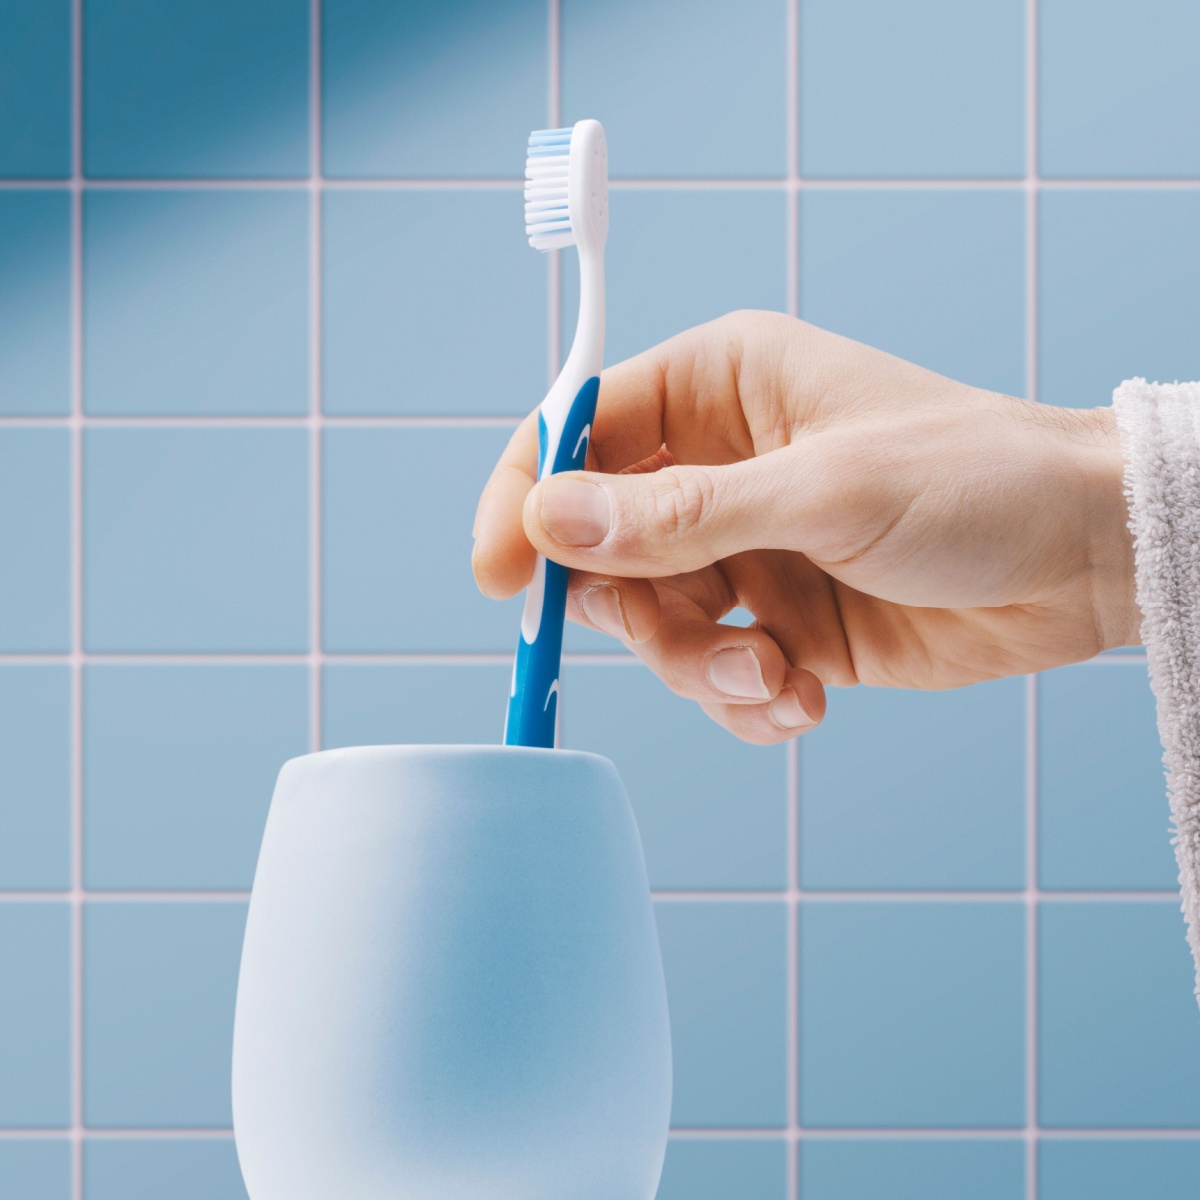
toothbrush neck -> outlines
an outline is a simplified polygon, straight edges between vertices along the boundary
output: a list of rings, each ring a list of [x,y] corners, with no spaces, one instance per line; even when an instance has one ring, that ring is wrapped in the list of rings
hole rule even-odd
[[[605,331],[605,291],[603,250],[588,252],[581,249],[579,256],[580,284],[580,299],[577,326],[571,349],[562,373],[578,379],[580,383],[601,372]]]

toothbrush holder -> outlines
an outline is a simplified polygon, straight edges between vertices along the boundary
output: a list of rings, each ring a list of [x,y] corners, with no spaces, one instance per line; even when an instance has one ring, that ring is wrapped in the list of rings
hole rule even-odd
[[[238,1152],[250,1200],[653,1200],[661,1171],[671,1103],[671,1050],[663,972],[641,845],[627,796],[609,760],[571,751],[491,746],[379,746],[326,751],[288,761],[278,775],[249,906],[238,991],[233,1052],[233,1113]]]

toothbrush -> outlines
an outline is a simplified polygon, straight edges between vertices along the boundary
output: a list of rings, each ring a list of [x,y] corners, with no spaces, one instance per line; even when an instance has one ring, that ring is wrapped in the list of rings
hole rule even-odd
[[[569,128],[532,132],[529,139],[525,175],[525,223],[531,247],[547,251],[575,244],[579,256],[580,304],[574,341],[563,369],[539,407],[539,480],[552,473],[584,468],[599,385],[605,325],[604,250],[608,223],[606,138],[600,122],[586,119]],[[555,744],[561,654],[568,570],[539,555],[526,597],[516,654],[504,738],[505,744],[553,748]]]

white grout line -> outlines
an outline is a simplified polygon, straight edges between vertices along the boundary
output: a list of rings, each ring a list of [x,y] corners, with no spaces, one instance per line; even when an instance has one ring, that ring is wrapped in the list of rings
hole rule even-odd
[[[785,1044],[787,1059],[786,1071],[787,1157],[787,1200],[801,1200],[799,1148],[803,1135],[799,1100],[801,1083],[800,1040],[799,923],[801,899],[799,861],[799,739],[793,738],[786,743],[787,932],[786,965],[787,1026]],[[785,121],[787,182],[786,203],[785,272],[788,313],[795,318],[799,316],[800,293],[799,282],[799,186],[799,0],[787,0]]]
[[[322,710],[322,469],[323,422],[322,405],[322,216],[321,41],[321,0],[310,0],[310,170],[309,187],[310,209],[309,300],[309,443],[310,499],[309,508],[310,604],[309,691],[309,744],[312,751],[320,750]]]
[[[125,415],[119,416],[89,415],[88,422],[93,426],[111,428],[310,428],[313,415],[309,413],[282,416],[252,415]],[[322,424],[335,427],[360,428],[515,428],[523,417],[516,415],[421,415],[380,414],[357,416],[339,415],[321,416]],[[0,416],[0,426],[55,427],[70,423],[70,416]],[[320,185],[314,185],[314,191],[320,192]]]
[[[1038,680],[1035,674],[1026,678],[1026,872],[1027,902],[1026,925],[1026,1200],[1038,1200],[1039,1116],[1039,1033],[1038,1012],[1039,984],[1038,961],[1039,909],[1038,746]],[[1038,400],[1038,78],[1038,0],[1026,0],[1026,231],[1026,399]]]
[[[847,903],[918,904],[1006,903],[1023,906],[1029,903],[1028,891],[987,892],[941,891],[931,892],[810,890],[790,887],[786,889],[738,890],[720,889],[652,890],[651,895],[656,903],[796,903],[828,904]],[[239,889],[152,889],[110,890],[81,889],[81,896],[89,902],[152,902],[241,901],[249,898],[250,892]],[[1116,904],[1121,903],[1178,904],[1178,892],[1165,890],[1143,891],[1114,890],[1081,892],[1037,890],[1034,895],[1039,903],[1080,904]],[[0,903],[60,902],[73,896],[73,890],[36,890],[0,889]]]
[[[1026,895],[1026,974],[1025,1005],[1026,1039],[1025,1047],[1026,1169],[1026,1200],[1037,1200],[1038,1090],[1038,920],[1040,893],[1038,887],[1037,733],[1037,675],[1026,676]]]
[[[83,862],[83,576],[83,212],[83,1],[71,0],[72,109],[71,160],[71,416],[71,556],[72,626],[70,662],[72,707],[71,720],[71,887],[70,891],[72,972],[70,1052],[71,1066],[71,1200],[83,1200],[84,1077],[83,1019],[83,909],[84,887]]]
[[[800,1045],[799,917],[802,899],[799,864],[799,738],[793,738],[786,745],[787,818],[786,822],[788,887],[787,894],[787,935],[786,964],[787,1028],[785,1042],[787,1058],[786,1080],[787,1094],[786,1108],[788,1127],[788,1200],[800,1200],[799,1154],[801,1141],[805,1134],[802,1124],[799,1099],[801,1082]]]
[[[793,186],[825,190],[1022,190],[1026,185],[1025,177],[1001,178],[902,178],[886,177],[826,178],[804,177],[801,186],[786,177],[729,177],[695,178],[610,177],[610,187],[619,190],[784,190]],[[310,186],[308,178],[299,177],[291,179],[220,178],[172,179],[88,179],[87,185],[90,190],[267,190],[304,191]],[[523,190],[523,178],[322,178],[321,185],[324,190],[429,191]],[[1200,190],[1200,178],[1082,178],[1039,178],[1039,188],[1059,191]],[[74,185],[69,178],[0,179],[0,190],[68,190]]]

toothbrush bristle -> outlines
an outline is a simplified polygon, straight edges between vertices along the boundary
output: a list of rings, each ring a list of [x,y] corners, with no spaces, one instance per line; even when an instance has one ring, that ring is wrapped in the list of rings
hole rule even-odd
[[[572,128],[533,131],[529,137],[525,175],[525,228],[530,243],[535,249],[548,250],[568,246],[574,242],[568,207],[568,171]]]

